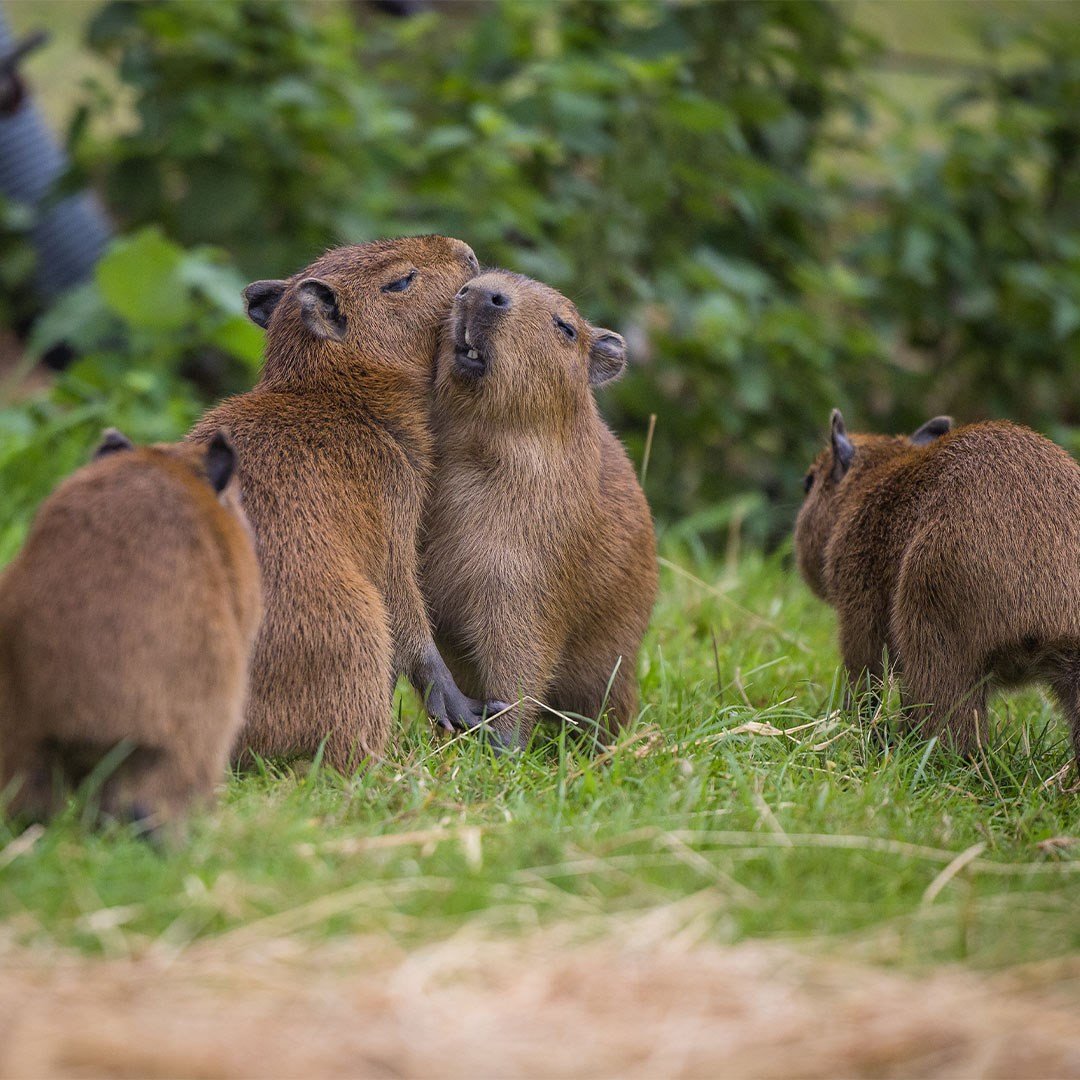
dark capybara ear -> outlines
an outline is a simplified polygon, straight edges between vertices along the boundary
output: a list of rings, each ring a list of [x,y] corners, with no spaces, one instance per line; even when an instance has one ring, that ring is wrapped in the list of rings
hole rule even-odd
[[[300,302],[302,319],[308,330],[316,336],[324,339],[341,341],[345,338],[347,319],[340,309],[337,294],[334,288],[324,280],[316,278],[307,278],[297,285],[297,296]]]
[[[923,446],[937,439],[951,430],[953,423],[952,417],[946,416],[938,416],[929,420],[919,427],[910,437],[910,442],[917,446]]]
[[[830,427],[830,434],[833,460],[832,477],[835,482],[841,480],[851,466],[855,453],[855,448],[847,435],[844,420],[840,410],[834,409],[831,414]]]
[[[206,474],[215,491],[221,493],[227,486],[235,470],[236,458],[235,450],[225,430],[220,428],[208,443],[206,454]]]
[[[596,328],[593,332],[589,360],[589,383],[595,387],[601,386],[619,377],[625,369],[627,362],[626,343],[622,336],[613,331]]]
[[[248,285],[243,292],[245,308],[249,318],[257,325],[265,329],[275,308],[286,290],[288,282],[284,280],[259,280]]]
[[[128,437],[115,428],[108,428],[103,433],[102,438],[93,456],[96,459],[116,452],[134,449],[134,444]]]

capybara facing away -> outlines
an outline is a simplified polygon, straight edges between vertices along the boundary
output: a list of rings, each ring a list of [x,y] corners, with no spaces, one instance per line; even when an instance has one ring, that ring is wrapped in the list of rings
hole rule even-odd
[[[372,242],[330,251],[288,280],[255,282],[244,291],[250,317],[267,331],[264,371],[255,389],[224,401],[198,424],[190,438],[204,440],[226,425],[238,450],[241,498],[253,528],[263,576],[266,612],[255,647],[247,717],[235,750],[269,756],[315,753],[325,738],[325,761],[340,771],[352,771],[365,756],[381,754],[388,738],[394,677],[402,672],[426,698],[429,713],[442,724],[480,718],[485,707],[460,693],[434,644],[417,574],[418,529],[431,466],[430,395],[438,331],[456,292],[479,269],[474,253],[465,243],[438,235]]]
[[[806,478],[807,494],[796,525],[796,548],[800,570],[814,592],[837,609],[842,657],[851,679],[882,675],[885,648],[899,677],[905,710],[925,734],[942,736],[961,752],[971,754],[985,736],[986,699],[990,688],[1037,679],[1048,681],[1069,719],[1074,748],[1080,761],[1080,467],[1065,451],[1031,430],[1006,422],[987,422],[951,429],[949,418],[935,418],[910,437],[847,434],[840,412],[833,412],[829,447],[818,456]]]
[[[567,299],[545,285],[501,270],[473,278],[458,294],[439,350],[432,415],[437,466],[422,539],[422,578],[438,640],[462,686],[474,695],[509,699],[534,698],[559,711],[601,720],[601,734],[610,735],[634,716],[637,708],[637,657],[656,594],[657,574],[654,532],[648,505],[623,447],[600,418],[592,390],[619,376],[625,365],[625,344],[618,334],[589,325]],[[538,706],[527,700],[493,724],[499,743],[523,745],[538,720]]]
[[[117,431],[107,432],[94,460],[64,481],[39,509],[23,548],[0,578],[0,783],[14,813],[46,818],[62,804],[65,790],[79,785],[115,748],[118,761],[100,790],[100,809],[108,816],[174,826],[194,801],[207,800],[224,775],[230,749],[242,721],[250,654],[261,611],[259,574],[253,544],[234,489],[234,449],[221,431],[206,444],[135,447]]]

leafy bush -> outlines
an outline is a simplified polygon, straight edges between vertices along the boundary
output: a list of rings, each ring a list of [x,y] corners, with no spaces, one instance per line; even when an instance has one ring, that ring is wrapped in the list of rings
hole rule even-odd
[[[0,326],[16,327],[27,320],[33,310],[31,295],[31,283],[36,263],[36,257],[30,238],[35,219],[33,209],[0,196]]]
[[[948,408],[964,419],[1006,412],[1064,436],[1080,412],[1076,357],[1080,335],[1080,39],[1067,23],[1011,32],[998,17],[960,88],[943,101],[934,124],[868,131],[875,44],[853,29],[847,9],[825,2],[686,4],[660,2],[447,5],[402,22],[348,7],[230,2],[112,4],[92,24],[91,42],[119,65],[125,93],[91,97],[73,131],[73,148],[129,225],[158,224],[178,243],[221,245],[251,277],[289,272],[329,244],[403,232],[442,231],[467,238],[484,258],[544,278],[573,296],[587,316],[622,330],[632,342],[633,373],[603,403],[639,456],[650,414],[658,416],[649,472],[651,500],[664,518],[687,513],[707,532],[749,505],[725,500],[749,489],[765,495],[752,516],[761,529],[786,527],[802,470],[833,404],[852,409],[852,423],[898,430]]]
[[[62,476],[82,463],[106,426],[118,426],[138,442],[179,438],[198,416],[208,400],[197,392],[198,377],[213,376],[213,393],[250,384],[261,360],[262,335],[244,316],[240,299],[241,279],[208,251],[185,251],[150,229],[117,240],[98,264],[94,280],[68,294],[35,327],[30,347],[39,354],[62,343],[74,348],[79,357],[44,394],[0,409],[0,489],[5,493],[0,516],[0,563],[12,554],[21,541],[31,510]]]
[[[869,287],[867,306],[908,364],[902,395],[888,403],[891,415],[914,423],[928,412],[950,410],[965,418],[1002,414],[1038,426],[1080,423],[1080,138],[1080,30],[1065,21],[1011,29],[997,21],[984,32],[985,58],[979,69],[940,106],[938,144],[927,149],[923,133],[910,128],[890,146],[891,181],[881,193],[874,226],[853,249],[852,258]]]
[[[73,126],[72,145],[82,166],[100,182],[113,208],[130,224],[158,224],[182,244],[212,243],[226,248],[250,276],[269,276],[295,268],[336,238],[377,232],[389,210],[386,198],[356,197],[381,154],[401,136],[400,125],[384,91],[359,68],[355,51],[357,34],[344,6],[321,10],[317,19],[303,4],[245,2],[112,4],[105,6],[89,27],[89,44],[117,62],[126,93],[114,93],[101,86],[79,113]],[[113,119],[127,111],[129,93],[134,93],[135,128],[94,138],[93,119],[103,113]]]
[[[500,5],[351,28],[336,11],[241,2],[228,4],[112,5],[95,22],[91,41],[117,59],[136,100],[137,127],[112,139],[89,139],[97,124],[80,125],[77,149],[102,177],[117,209],[133,222],[159,221],[181,241],[223,243],[254,276],[291,270],[329,243],[388,233],[436,230],[466,237],[485,258],[542,277],[576,298],[589,316],[633,332],[646,362],[617,394],[617,418],[639,450],[650,411],[660,412],[653,460],[656,488],[660,509],[674,511],[748,484],[778,487],[778,463],[792,456],[807,405],[832,403],[842,375],[860,368],[876,343],[856,322],[819,314],[805,301],[841,280],[820,242],[838,205],[815,178],[811,166],[838,114],[859,114],[854,75],[868,48],[836,9],[824,3],[677,5],[657,3]]]

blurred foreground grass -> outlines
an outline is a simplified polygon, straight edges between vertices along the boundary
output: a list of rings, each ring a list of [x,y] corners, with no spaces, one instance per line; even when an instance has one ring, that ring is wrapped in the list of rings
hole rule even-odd
[[[0,931],[20,941],[122,955],[183,948],[195,940],[384,933],[406,945],[437,939],[466,927],[508,933],[577,919],[585,926],[686,901],[715,941],[786,937],[904,967],[957,959],[988,967],[1047,958],[1080,946],[1080,802],[1054,776],[1069,763],[1064,727],[1038,693],[997,701],[994,747],[981,762],[964,763],[912,740],[881,754],[868,730],[836,707],[839,698],[831,617],[797,582],[784,557],[750,556],[725,568],[663,569],[663,593],[643,662],[644,718],[611,755],[594,761],[554,733],[520,757],[498,759],[472,740],[437,743],[406,700],[394,756],[362,777],[345,779],[289,768],[231,779],[219,810],[196,821],[189,845],[166,857],[121,829],[98,837],[83,832],[77,810],[42,833],[0,834]]]

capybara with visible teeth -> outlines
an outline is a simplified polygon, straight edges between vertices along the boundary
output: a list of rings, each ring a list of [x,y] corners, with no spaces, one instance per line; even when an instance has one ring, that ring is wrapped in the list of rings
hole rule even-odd
[[[637,706],[637,657],[656,594],[657,572],[654,532],[648,505],[623,447],[601,419],[592,391],[620,375],[626,363],[625,343],[617,333],[591,326],[565,297],[541,283],[504,271],[493,271],[469,281],[456,298],[439,353],[432,415],[437,464],[423,532],[422,577],[438,639],[458,680],[475,696],[526,700],[494,723],[496,737],[505,744],[523,746],[541,713],[533,698],[558,711],[600,720],[601,733],[608,737],[634,717]]]
[[[829,443],[805,477],[806,495],[795,530],[799,568],[814,592],[837,609],[843,659],[851,680],[882,676],[884,650],[898,674],[906,711],[924,734],[942,736],[959,751],[970,755],[985,737],[986,694],[994,687],[1039,679],[1049,683],[1069,719],[1074,747],[1080,762],[1080,467],[1064,450],[1029,429],[1006,422],[984,422],[952,429],[948,417],[932,419],[910,437],[847,434],[841,413],[833,411]]]
[[[325,761],[340,771],[352,771],[364,756],[382,754],[390,729],[392,688],[400,672],[426,697],[429,714],[444,726],[482,716],[486,705],[468,699],[459,691],[433,642],[417,574],[418,530],[431,467],[430,394],[438,330],[458,289],[479,269],[474,253],[465,243],[439,235],[370,242],[330,251],[290,279],[254,282],[245,292],[248,314],[267,331],[264,372],[255,389],[224,401],[198,424],[190,438],[205,439],[226,424],[238,449],[241,498],[254,530],[264,581],[266,612],[255,648],[246,721],[236,748],[237,755],[314,755],[325,738]]]
[[[64,481],[39,509],[25,544],[0,579],[0,782],[12,811],[43,819],[62,806],[65,795],[101,766],[105,773],[99,804],[105,815],[155,824],[176,823],[194,802],[207,800],[225,772],[232,743],[242,723],[251,649],[261,612],[259,573],[252,540],[236,495],[234,450],[224,432],[215,432],[206,443],[135,447],[117,431],[108,431],[93,461]]]

